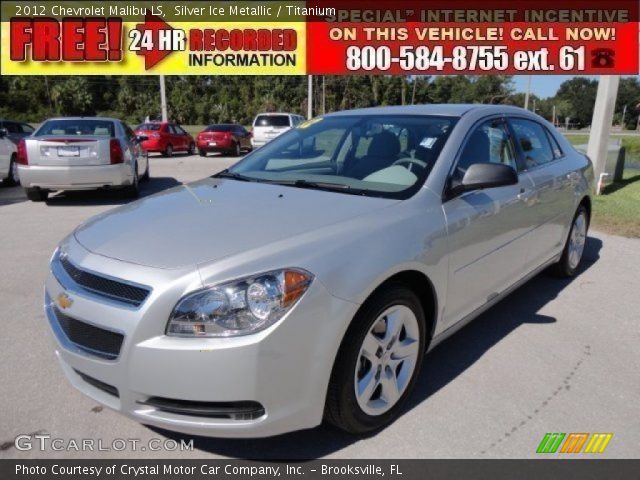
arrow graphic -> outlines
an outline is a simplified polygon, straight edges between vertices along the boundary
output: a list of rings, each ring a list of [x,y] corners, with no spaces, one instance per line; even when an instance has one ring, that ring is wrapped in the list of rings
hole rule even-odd
[[[141,32],[144,39],[145,32],[151,32],[151,48],[142,48],[135,53],[145,57],[145,70],[149,70],[173,52],[172,50],[161,50],[159,47],[159,42],[160,32],[163,31],[171,32],[175,29],[169,25],[160,17],[147,13],[145,17],[145,22],[141,24],[137,24],[135,29]]]

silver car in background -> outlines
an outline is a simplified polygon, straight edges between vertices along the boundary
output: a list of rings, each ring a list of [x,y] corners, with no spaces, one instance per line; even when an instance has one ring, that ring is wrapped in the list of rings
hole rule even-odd
[[[302,123],[219,174],[142,199],[88,220],[62,241],[53,256],[45,288],[45,311],[56,342],[57,357],[70,383],[95,400],[142,423],[192,434],[231,437],[268,436],[315,426],[325,420],[356,435],[383,427],[399,415],[414,385],[426,352],[548,266],[562,276],[574,276],[582,257],[591,210],[592,164],[539,116],[515,107],[476,105],[431,105],[364,109],[331,114]]]
[[[33,201],[43,201],[47,199],[49,192],[59,190],[89,190],[101,188],[121,188],[127,197],[137,197],[139,190],[138,180],[146,180],[149,176],[148,156],[139,145],[143,139],[136,136],[129,126],[119,120],[107,118],[74,117],[76,118],[55,118],[47,120],[30,136],[19,141],[17,149],[18,170],[21,184],[25,190],[28,198]]]

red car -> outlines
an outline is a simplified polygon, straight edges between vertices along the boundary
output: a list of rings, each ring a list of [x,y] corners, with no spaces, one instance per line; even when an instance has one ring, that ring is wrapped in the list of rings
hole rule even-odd
[[[242,125],[234,124],[213,124],[208,127],[197,135],[197,145],[200,156],[206,156],[208,152],[223,152],[235,156],[239,156],[242,150],[252,151],[251,138],[251,133],[245,129]]]
[[[185,151],[192,155],[195,151],[195,142],[192,136],[178,125],[174,123],[164,122],[151,122],[139,125],[135,130],[136,135],[146,136],[147,140],[143,141],[141,145],[144,150],[148,152],[158,152],[168,157],[172,156],[175,151]]]

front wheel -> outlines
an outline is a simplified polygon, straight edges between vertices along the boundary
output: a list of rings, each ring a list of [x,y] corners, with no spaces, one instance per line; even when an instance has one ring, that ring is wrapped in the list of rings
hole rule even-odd
[[[191,143],[188,148],[188,154],[190,155],[194,155],[195,151],[195,144]]]
[[[171,144],[168,144],[164,152],[164,156],[167,157],[172,157],[173,155],[173,148]]]
[[[325,411],[325,419],[335,426],[350,433],[361,434],[382,428],[397,418],[405,401],[413,389],[424,355],[426,338],[424,313],[418,298],[411,290],[402,285],[392,285],[368,300],[355,317],[342,343],[334,365],[328,390]]]
[[[240,145],[239,143],[235,143],[235,145],[233,149],[232,150],[232,155],[236,157],[240,156],[241,154],[241,150]]]
[[[579,265],[583,255],[586,243],[586,239],[589,223],[589,216],[585,207],[580,205],[575,215],[561,258],[556,264],[552,266],[552,272],[557,276],[566,278],[575,276]]]

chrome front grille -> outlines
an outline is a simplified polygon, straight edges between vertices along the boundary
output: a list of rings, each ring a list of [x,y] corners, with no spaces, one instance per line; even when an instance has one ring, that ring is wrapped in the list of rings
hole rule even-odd
[[[151,289],[114,279],[78,268],[68,259],[66,255],[59,255],[57,260],[68,277],[79,287],[95,295],[137,307],[141,305],[146,299]]]
[[[73,346],[82,351],[91,355],[110,360],[116,359],[119,355],[124,338],[122,334],[101,328],[68,316],[53,307],[52,309],[59,327],[60,327],[66,338]]]

